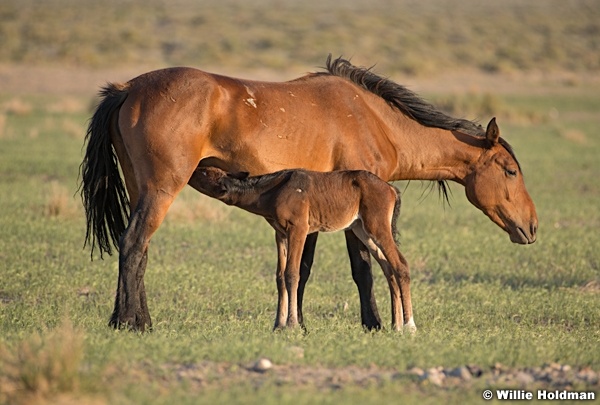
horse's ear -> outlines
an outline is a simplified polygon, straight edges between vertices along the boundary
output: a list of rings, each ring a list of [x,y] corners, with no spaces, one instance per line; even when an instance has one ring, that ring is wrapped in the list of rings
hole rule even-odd
[[[500,131],[496,123],[496,119],[495,117],[490,120],[490,121],[487,126],[486,133],[486,138],[491,146],[496,145],[500,136]]]
[[[234,178],[238,180],[242,180],[246,179],[249,175],[249,172],[237,172],[235,173],[228,173],[228,176]]]

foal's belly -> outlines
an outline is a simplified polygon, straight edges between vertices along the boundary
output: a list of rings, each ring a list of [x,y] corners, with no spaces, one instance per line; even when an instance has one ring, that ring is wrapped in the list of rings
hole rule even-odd
[[[350,215],[344,218],[338,218],[327,220],[322,220],[316,223],[311,223],[310,232],[335,232],[349,229],[353,227],[360,219],[357,212],[356,214]]]

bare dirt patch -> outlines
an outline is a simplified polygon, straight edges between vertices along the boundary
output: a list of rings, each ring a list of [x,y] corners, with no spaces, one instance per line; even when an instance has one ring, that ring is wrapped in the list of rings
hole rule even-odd
[[[570,72],[561,72],[545,73],[535,72],[503,74],[490,74],[476,70],[461,70],[427,77],[395,76],[390,78],[418,92],[433,93],[472,93],[519,94],[524,92],[542,94],[549,92],[563,92],[590,86],[600,86],[600,76],[589,74],[574,75]],[[2,64],[0,68],[0,88],[2,93],[15,95],[28,94],[87,95],[94,96],[100,87],[108,82],[124,82],[145,72],[166,67],[157,65],[140,65],[110,69],[96,69],[84,67],[64,66],[41,66],[17,64]],[[291,72],[265,69],[250,69],[241,71],[222,66],[197,66],[197,68],[210,72],[258,80],[279,81],[290,80],[303,75],[308,72],[321,71],[319,67],[306,65]],[[376,72],[386,76],[386,72],[375,67]]]
[[[241,384],[248,384],[255,387],[260,387],[266,384],[298,388],[308,387],[322,391],[328,391],[351,387],[367,388],[376,387],[395,382],[413,385],[416,389],[434,386],[440,389],[467,388],[472,386],[564,390],[584,389],[597,391],[600,387],[600,373],[587,367],[551,363],[536,367],[515,368],[497,364],[487,367],[468,365],[452,368],[436,367],[424,370],[417,367],[402,371],[374,366],[366,368],[351,366],[335,368],[297,365],[287,365],[269,364],[266,368],[260,363],[265,359],[260,359],[255,362],[246,364],[204,361],[190,364],[181,364],[177,363],[165,364],[158,370],[151,370],[143,366],[137,369],[136,379],[143,380],[161,381],[165,384],[182,383],[192,389],[225,389]],[[160,374],[160,379],[155,374]]]

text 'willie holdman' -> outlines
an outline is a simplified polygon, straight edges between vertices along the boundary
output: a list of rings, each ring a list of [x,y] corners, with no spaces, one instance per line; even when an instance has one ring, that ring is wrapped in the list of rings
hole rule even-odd
[[[534,397],[538,400],[595,400],[596,396],[596,393],[592,391],[585,392],[567,391],[565,390],[561,391],[557,390],[553,391],[545,390],[537,390],[534,396],[534,392],[522,390],[496,390],[496,398],[499,400],[532,400]]]

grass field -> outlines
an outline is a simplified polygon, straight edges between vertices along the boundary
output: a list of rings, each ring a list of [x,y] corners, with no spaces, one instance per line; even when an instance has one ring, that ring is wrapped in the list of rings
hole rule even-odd
[[[482,379],[454,388],[441,388],[406,377],[398,379],[385,374],[417,367],[424,369],[475,364],[488,369],[497,363],[516,368],[540,366],[550,362],[600,370],[600,285],[598,156],[600,145],[597,132],[600,101],[593,89],[568,87],[564,93],[546,96],[508,95],[495,98],[508,111],[527,108],[537,122],[513,124],[499,121],[508,140],[514,145],[540,216],[540,232],[537,244],[523,248],[510,243],[507,236],[467,202],[460,187],[454,185],[451,207],[446,207],[420,183],[400,184],[405,193],[400,221],[402,249],[412,266],[414,304],[419,333],[413,338],[384,331],[372,334],[361,331],[357,294],[351,278],[342,235],[321,235],[314,270],[306,295],[306,314],[309,333],[271,333],[276,293],[274,280],[275,252],[272,230],[260,219],[186,190],[175,204],[152,242],[147,284],[155,331],[143,336],[111,330],[105,325],[112,309],[117,269],[116,259],[89,261],[89,252],[82,249],[84,222],[78,199],[74,196],[87,111],[85,99],[77,109],[73,99],[47,96],[2,98],[3,120],[0,139],[0,253],[3,270],[0,282],[0,343],[3,349],[0,373],[3,400],[30,398],[27,394],[56,399],[56,393],[99,403],[170,402],[174,397],[188,402],[224,400],[239,402],[358,401],[366,397],[381,400],[401,395],[411,402],[472,399],[477,403],[481,389],[488,384]],[[287,369],[283,383],[275,372],[243,379],[239,374],[262,356]],[[388,294],[381,272],[376,268],[377,295],[382,315],[389,324]],[[358,383],[350,377],[353,369],[378,371],[376,380]],[[317,375],[335,369],[348,379],[328,384]]]
[[[351,2],[347,9],[328,1],[316,3],[318,18],[307,8],[286,4],[278,15],[271,10],[276,1],[246,3],[237,13],[229,13],[239,4],[228,1],[186,13],[187,1],[181,0],[169,8],[159,1],[149,2],[143,13],[136,2],[124,2],[125,13],[114,6],[67,7],[63,12],[31,1],[0,3],[0,62],[16,71],[33,63],[37,73],[21,79],[18,93],[0,76],[0,404],[56,403],[125,404],[136,403],[360,403],[457,404],[482,402],[481,393],[485,388],[564,389],[600,392],[600,210],[600,134],[600,84],[591,78],[598,72],[598,1],[554,2],[547,7],[511,0],[502,11],[487,3],[461,11],[448,2],[404,2],[391,13],[383,0],[358,19],[359,2]],[[538,242],[530,246],[515,246],[503,232],[466,201],[462,187],[452,184],[451,207],[444,206],[427,183],[398,183],[404,197],[400,221],[401,249],[410,263],[417,336],[402,336],[388,330],[368,334],[361,329],[358,299],[341,234],[321,235],[305,299],[306,332],[271,332],[276,307],[275,246],[271,228],[263,220],[184,189],[151,243],[146,282],[154,332],[141,335],[107,328],[117,280],[117,259],[93,260],[83,246],[85,222],[76,188],[85,130],[95,87],[66,94],[59,83],[42,93],[25,84],[53,80],[42,73],[60,66],[86,72],[107,67],[134,70],[136,66],[183,64],[225,66],[232,71],[264,69],[281,78],[290,69],[322,65],[327,52],[349,55],[355,52],[359,63],[378,62],[377,71],[400,81],[398,76],[417,75],[409,84],[426,91],[424,95],[453,114],[486,121],[496,114],[503,135],[514,147],[540,218]],[[387,285],[379,268],[375,266],[376,296],[386,327],[390,321]],[[218,18],[227,26],[216,49],[197,52],[203,43],[196,32],[214,35]],[[114,20],[94,30],[93,15],[133,19],[138,23],[116,31]],[[466,76],[445,76],[439,66],[469,70]],[[253,367],[260,358],[270,359],[274,366],[263,373]],[[468,364],[473,378],[454,377],[451,371]],[[427,4],[448,7],[448,19],[435,18],[440,9]],[[545,37],[551,48],[531,53]],[[72,5],[68,0],[53,0],[44,5]],[[440,367],[446,371],[442,382],[433,378]],[[433,23],[432,40],[421,40]],[[354,40],[356,31],[375,33]],[[252,24],[260,16],[270,23]],[[413,18],[402,10],[415,8]],[[447,77],[462,77],[447,84]]]

